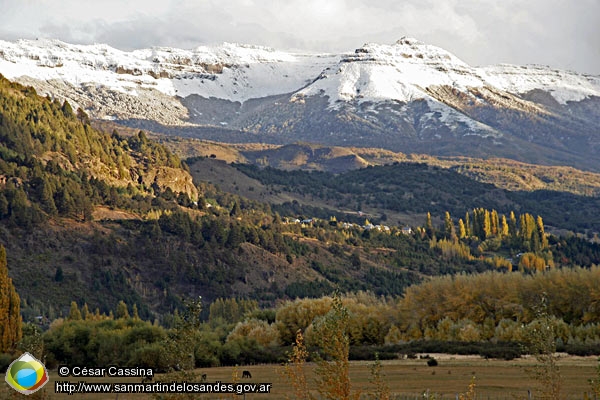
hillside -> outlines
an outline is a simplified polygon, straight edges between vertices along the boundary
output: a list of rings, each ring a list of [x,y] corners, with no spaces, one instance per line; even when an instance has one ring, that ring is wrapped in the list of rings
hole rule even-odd
[[[454,215],[462,215],[465,210],[480,207],[490,207],[502,212],[513,210],[543,215],[547,224],[559,228],[582,232],[600,232],[600,220],[593,211],[600,205],[600,197],[577,195],[568,192],[547,190],[521,191],[511,191],[472,179],[468,175],[434,165],[396,162],[390,165],[370,167],[335,175],[327,172],[283,171],[267,167],[262,169],[248,164],[237,164],[237,168],[281,197],[293,195],[296,202],[308,206],[316,206],[349,212],[363,211],[375,218],[389,219],[393,224],[405,224],[411,220],[405,216],[430,212],[441,219],[445,211],[449,211]],[[283,204],[284,208],[294,209],[290,204]]]
[[[84,111],[73,111],[68,103],[38,96],[33,89],[1,79],[0,84],[1,185],[0,190],[0,242],[6,247],[9,272],[23,301],[23,314],[27,321],[40,314],[51,318],[66,314],[71,300],[108,313],[119,300],[136,305],[143,318],[160,318],[182,307],[186,298],[201,296],[207,301],[231,297],[256,299],[263,305],[273,305],[278,299],[321,296],[337,289],[343,292],[368,290],[380,295],[401,295],[407,286],[439,274],[469,273],[507,267],[508,258],[524,251],[537,251],[534,256],[560,266],[589,265],[600,260],[597,250],[584,240],[546,243],[544,233],[518,238],[518,224],[512,227],[515,238],[472,236],[459,245],[447,247],[446,236],[437,228],[422,228],[427,210],[439,216],[446,210],[457,216],[473,214],[473,229],[478,226],[474,217],[483,211],[470,209],[489,205],[507,213],[514,208],[524,230],[534,210],[553,211],[559,199],[546,203],[518,197],[447,169],[410,164],[371,167],[336,175],[320,172],[285,171],[227,164],[208,155],[188,166],[141,131],[104,133],[91,127]],[[574,204],[568,222],[595,229],[594,215],[582,215],[598,208],[582,198],[572,197],[567,204]],[[347,156],[347,150],[324,151],[320,156]],[[567,226],[553,214],[547,219],[561,228]],[[414,228],[404,233],[400,228],[408,221]],[[220,145],[211,145],[205,150],[214,151]],[[373,227],[365,219],[382,225]],[[297,149],[311,149],[300,144]]]
[[[547,166],[518,162],[510,159],[494,158],[485,159],[466,157],[437,157],[424,154],[407,154],[393,152],[385,149],[329,146],[305,143],[296,143],[283,146],[251,144],[224,144],[181,138],[175,138],[158,135],[157,140],[164,144],[174,152],[182,156],[193,157],[203,156],[216,158],[231,163],[249,163],[262,167],[269,166],[276,169],[316,171],[340,173],[371,166],[389,165],[396,162],[409,163],[420,163],[450,169],[480,182],[492,184],[497,187],[511,191],[524,191],[545,190],[597,197],[600,193],[600,174],[563,166]]]
[[[152,142],[142,131],[135,134],[105,133],[93,129],[82,110],[73,113],[69,104],[38,96],[34,90],[2,79],[0,85],[1,184],[0,189],[0,239],[7,250],[9,271],[22,298],[26,319],[41,314],[55,317],[65,312],[71,301],[86,302],[105,311],[121,300],[138,305],[142,316],[160,315],[181,306],[184,297],[201,295],[210,300],[219,297],[249,297],[271,302],[280,297],[329,293],[336,285],[343,290],[373,289],[387,293],[400,293],[406,285],[419,279],[418,272],[395,269],[391,262],[379,262],[382,256],[370,254],[358,246],[352,254],[349,249],[336,248],[334,252],[320,238],[324,235],[341,243],[342,233],[326,225],[304,232],[297,226],[286,225],[267,205],[225,193],[209,183],[193,186],[186,166],[162,146]],[[364,259],[365,269],[348,271],[341,266],[352,256]],[[421,250],[430,264],[436,256],[425,247]],[[379,283],[385,277],[392,278],[386,286]]]

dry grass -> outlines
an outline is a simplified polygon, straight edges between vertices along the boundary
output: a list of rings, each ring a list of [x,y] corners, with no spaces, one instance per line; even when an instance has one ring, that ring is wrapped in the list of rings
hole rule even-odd
[[[536,382],[532,382],[525,371],[536,363],[534,358],[526,358],[509,361],[499,360],[487,360],[476,357],[438,355],[438,367],[428,367],[425,359],[382,361],[385,378],[390,388],[391,398],[406,399],[423,398],[422,394],[427,391],[431,394],[438,394],[447,399],[455,399],[457,393],[466,393],[474,375],[476,378],[476,388],[477,398],[488,398],[493,400],[527,398],[528,388],[536,395]],[[591,391],[587,380],[596,376],[597,357],[577,357],[567,356],[559,360],[563,382],[563,395],[565,399],[581,399],[586,391]],[[273,382],[273,391],[269,394],[247,394],[246,399],[282,399],[293,392],[276,370],[283,367],[272,365],[258,365],[237,368],[250,371],[253,379],[244,379],[241,383]],[[362,393],[367,393],[373,389],[370,385],[369,362],[350,362],[350,372],[353,388],[362,389]],[[101,399],[117,399],[116,395],[97,395],[73,396],[54,394],[54,381],[58,379],[56,371],[50,371],[51,382],[46,387],[49,399],[64,399],[83,398],[92,400]],[[198,374],[207,373],[208,382],[231,382],[232,366],[197,370]],[[120,394],[117,400],[150,399],[151,395],[130,395]],[[114,379],[89,379],[94,382],[126,382],[137,383],[138,379]],[[309,386],[317,393],[312,384],[314,364],[307,364]],[[3,384],[0,393],[0,398],[8,398],[9,388]],[[220,395],[198,395],[198,399],[218,399]],[[154,380],[161,380],[160,376]]]

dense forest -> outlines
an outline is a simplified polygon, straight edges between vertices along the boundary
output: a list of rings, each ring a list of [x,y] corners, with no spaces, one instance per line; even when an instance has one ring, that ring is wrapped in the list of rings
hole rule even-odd
[[[544,216],[546,223],[552,226],[579,232],[600,231],[600,221],[595,216],[595,212],[600,206],[600,198],[593,196],[583,196],[570,193],[546,190],[530,191],[511,191],[500,189],[492,184],[479,182],[453,170],[424,164],[395,162],[389,165],[369,167],[335,175],[327,172],[309,171],[284,171],[268,167],[262,168],[247,164],[236,164],[237,169],[275,190],[302,194],[328,202],[335,208],[343,208],[356,211],[368,208],[380,210],[383,215],[387,210],[408,213],[422,213],[429,212],[442,218],[446,210],[455,215],[461,215],[468,209],[483,207],[496,209],[500,212],[508,213],[512,210]]]

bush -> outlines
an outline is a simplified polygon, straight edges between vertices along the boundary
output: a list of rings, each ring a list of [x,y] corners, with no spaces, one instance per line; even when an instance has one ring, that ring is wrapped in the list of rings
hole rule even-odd
[[[438,366],[438,362],[435,358],[431,358],[427,360],[427,365],[431,367],[433,367]]]
[[[11,355],[6,353],[0,353],[0,373],[5,373],[7,370],[9,366],[15,358]]]
[[[163,354],[165,350],[161,343],[151,343],[153,344],[148,344],[135,350],[132,355],[128,364],[134,366],[145,368],[150,368],[157,372],[166,372],[169,366],[167,361]]]

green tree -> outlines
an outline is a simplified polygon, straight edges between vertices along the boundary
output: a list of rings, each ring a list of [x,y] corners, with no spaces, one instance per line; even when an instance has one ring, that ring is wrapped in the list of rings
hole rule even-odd
[[[22,334],[22,319],[20,313],[20,299],[16,291],[11,279],[8,275],[8,271],[6,257],[6,251],[3,245],[0,244],[0,352],[7,352],[13,349],[16,344],[21,340]]]
[[[61,266],[58,266],[56,270],[54,280],[57,282],[62,282],[64,279],[64,274],[63,270]]]
[[[61,108],[61,110],[66,118],[73,118],[75,115],[71,106],[67,101],[68,100],[65,100]]]
[[[242,213],[242,211],[237,201],[234,201],[233,205],[230,212],[230,216],[235,217],[237,217],[241,215]]]
[[[90,119],[86,112],[81,108],[78,108],[77,113],[77,117],[83,125],[90,125]]]

